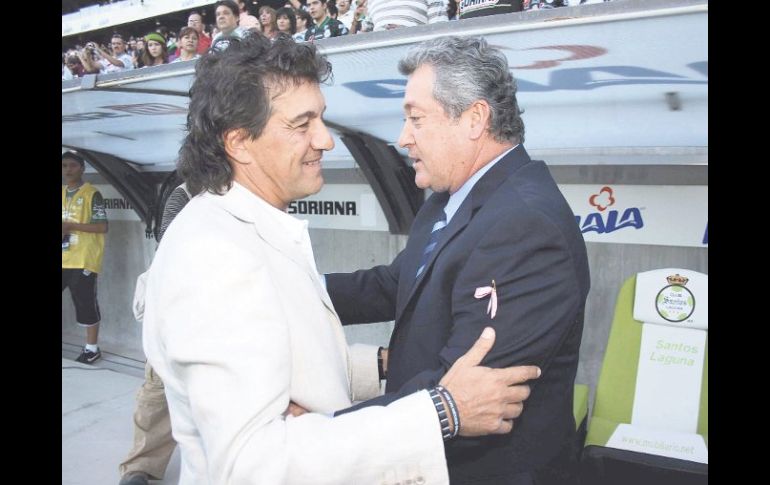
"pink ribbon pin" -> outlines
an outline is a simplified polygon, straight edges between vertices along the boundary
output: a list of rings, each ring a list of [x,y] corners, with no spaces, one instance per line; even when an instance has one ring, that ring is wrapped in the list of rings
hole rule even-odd
[[[495,318],[497,310],[497,296],[496,285],[494,280],[492,280],[492,286],[488,286],[482,287],[477,288],[474,295],[476,299],[480,299],[485,297],[491,294],[489,302],[487,308],[487,314],[490,314],[491,319]]]

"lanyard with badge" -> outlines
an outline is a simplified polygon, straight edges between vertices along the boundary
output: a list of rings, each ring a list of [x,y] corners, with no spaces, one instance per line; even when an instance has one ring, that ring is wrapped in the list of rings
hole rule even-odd
[[[69,189],[65,187],[65,197],[63,203],[65,209],[62,215],[62,221],[68,221],[72,213],[71,211],[72,205],[77,198],[75,197],[82,186],[81,184],[71,195]],[[67,234],[62,237],[62,251],[68,250],[71,244],[77,244],[77,240],[78,238],[76,234]]]

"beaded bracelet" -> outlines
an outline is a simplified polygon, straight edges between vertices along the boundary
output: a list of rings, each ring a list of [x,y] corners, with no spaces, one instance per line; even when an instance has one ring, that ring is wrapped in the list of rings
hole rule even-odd
[[[444,441],[451,439],[453,435],[449,425],[449,421],[446,409],[439,392],[436,388],[433,388],[428,391],[438,414],[441,428],[442,437]]]
[[[450,410],[454,423],[454,429],[451,438],[455,438],[459,434],[460,428],[460,422],[459,413],[455,402],[449,391],[441,385],[437,385],[436,389],[444,398]]]

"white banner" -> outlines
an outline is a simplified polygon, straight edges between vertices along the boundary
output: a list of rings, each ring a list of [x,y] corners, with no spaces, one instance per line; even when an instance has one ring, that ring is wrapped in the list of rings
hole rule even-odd
[[[566,184],[559,187],[572,209],[586,241],[591,242],[661,245],[670,246],[708,247],[708,186],[603,185],[592,185]]]
[[[111,185],[101,184],[95,186],[99,191],[103,197],[107,215],[108,221],[116,220],[127,221],[139,221],[141,220],[131,204]]]
[[[287,212],[300,219],[309,221],[310,228],[385,231],[389,230],[387,221],[370,186],[366,184],[326,184],[318,194],[291,203]],[[107,212],[108,220],[141,221],[129,202],[111,185],[100,184],[95,186],[102,194]]]
[[[384,214],[370,186],[366,184],[326,184],[318,194],[293,202],[289,206],[288,212],[299,219],[309,220],[309,228],[336,229],[372,231],[389,231],[388,224]]]
[[[707,227],[708,223],[708,186],[559,185],[561,190],[572,209],[586,241],[593,242],[699,247],[708,247]],[[290,204],[288,212],[298,218],[309,220],[309,228],[353,230],[388,231],[388,222],[369,184],[326,184],[319,193]],[[103,195],[109,220],[140,221],[140,219],[129,202],[110,185],[95,185]]]

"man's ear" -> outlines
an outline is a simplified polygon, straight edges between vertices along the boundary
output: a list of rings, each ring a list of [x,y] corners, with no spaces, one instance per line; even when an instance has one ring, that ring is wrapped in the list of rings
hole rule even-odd
[[[250,164],[252,161],[251,156],[247,149],[246,142],[249,138],[249,136],[245,129],[240,128],[238,129],[233,129],[225,133],[223,139],[225,151],[231,160],[240,164]]]
[[[481,99],[474,102],[468,109],[470,120],[470,139],[477,140],[488,131],[491,120],[491,109],[486,100]]]

